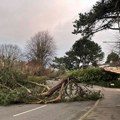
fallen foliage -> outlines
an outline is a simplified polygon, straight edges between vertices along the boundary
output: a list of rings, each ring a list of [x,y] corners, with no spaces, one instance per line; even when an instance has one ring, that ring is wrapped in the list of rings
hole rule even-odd
[[[102,97],[102,95],[100,91],[94,91],[90,89],[89,88],[88,86],[78,83],[75,77],[73,76],[72,75],[61,79],[58,83],[58,84],[52,87],[48,86],[50,85],[46,83],[46,80],[42,80],[38,81],[29,80],[27,75],[24,74],[19,71],[7,68],[3,68],[1,69],[0,70],[0,104],[3,105],[11,104],[16,103],[52,103],[73,101],[88,100],[94,100],[98,99]]]

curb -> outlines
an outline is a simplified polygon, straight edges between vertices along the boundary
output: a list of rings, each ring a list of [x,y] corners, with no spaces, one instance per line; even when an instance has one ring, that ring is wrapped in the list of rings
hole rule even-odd
[[[100,100],[101,99],[97,100],[91,109],[89,110],[81,117],[80,118],[79,120],[84,120],[96,107],[100,101]]]

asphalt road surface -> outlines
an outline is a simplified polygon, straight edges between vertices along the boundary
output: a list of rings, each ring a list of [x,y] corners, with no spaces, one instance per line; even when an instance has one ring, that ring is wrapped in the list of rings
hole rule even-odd
[[[66,103],[50,104],[43,105],[37,104],[31,104],[23,105],[25,104],[19,105],[14,105],[3,107],[2,105],[0,108],[0,120],[77,120],[87,111],[92,107],[95,102],[93,101],[84,101],[80,102],[76,102]]]
[[[105,98],[101,100],[96,108],[85,120],[120,120],[120,89],[103,88],[104,97]]]

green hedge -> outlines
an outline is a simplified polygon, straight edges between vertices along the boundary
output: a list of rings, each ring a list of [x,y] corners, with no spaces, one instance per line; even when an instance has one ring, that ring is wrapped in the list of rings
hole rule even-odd
[[[66,74],[66,77],[73,76],[71,77],[77,78],[75,79],[79,82],[85,83],[98,85],[105,86],[107,86],[105,87],[109,86],[110,82],[112,81],[116,82],[119,77],[119,75],[117,74],[113,74],[115,73],[108,72],[103,69],[99,68],[88,68],[86,69],[82,69],[70,71]],[[119,86],[118,84],[117,88]]]

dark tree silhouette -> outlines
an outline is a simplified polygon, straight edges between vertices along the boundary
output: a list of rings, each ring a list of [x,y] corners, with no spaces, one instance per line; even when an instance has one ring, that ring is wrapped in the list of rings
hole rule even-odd
[[[90,37],[91,36],[95,33],[100,31],[108,29],[115,30],[120,30],[120,22],[119,24],[120,20],[120,0],[99,0],[99,2],[96,2],[96,3],[93,7],[89,12],[85,12],[84,14],[82,13],[79,14],[79,19],[77,20],[75,20],[74,24],[74,28],[75,28],[73,33],[76,34],[80,33],[84,36]]]
[[[107,57],[106,63],[112,63],[119,62],[119,55],[113,52],[111,52]]]
[[[104,54],[101,49],[101,48],[98,44],[93,41],[89,41],[91,40],[85,38],[81,38],[81,39],[75,42],[71,50],[65,53],[67,54],[63,57],[59,58],[55,58],[54,62],[53,60],[54,64],[53,63],[54,67],[58,68],[59,69],[61,67],[65,67],[65,68],[70,70],[73,69],[78,69],[80,67],[84,67],[89,65],[90,64],[97,65],[97,62],[102,60],[104,56]]]

